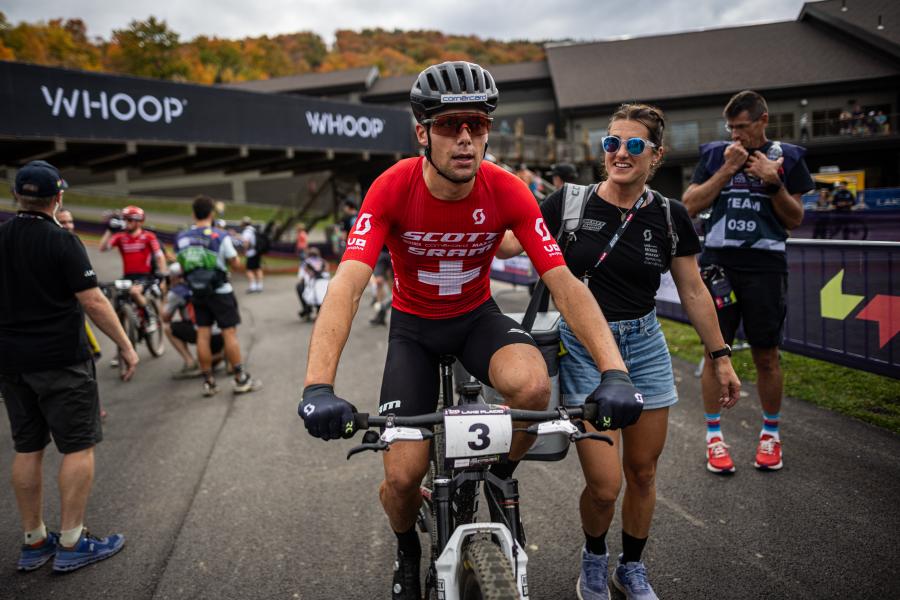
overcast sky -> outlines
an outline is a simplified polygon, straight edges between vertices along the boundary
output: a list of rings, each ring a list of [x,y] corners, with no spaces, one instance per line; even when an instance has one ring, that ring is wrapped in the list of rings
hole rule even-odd
[[[595,40],[629,36],[638,36],[796,19],[802,7],[803,0],[447,0],[433,2],[422,0],[17,0],[4,0],[0,6],[10,22],[48,20],[54,18],[81,18],[86,22],[90,36],[109,37],[112,30],[126,27],[131,20],[155,16],[162,19],[186,41],[198,35],[235,38],[313,30],[331,44],[336,29],[359,29],[379,27],[386,29],[428,29],[504,40],[521,39],[540,41],[555,39]]]

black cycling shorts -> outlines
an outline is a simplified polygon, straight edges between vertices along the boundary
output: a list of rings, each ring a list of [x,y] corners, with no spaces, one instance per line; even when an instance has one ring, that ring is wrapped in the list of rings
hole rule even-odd
[[[174,336],[180,340],[187,344],[196,344],[197,335],[195,325],[189,321],[178,321],[171,323],[171,329]],[[211,336],[211,353],[216,354],[222,350],[224,346],[223,336],[218,333]]]
[[[517,343],[529,344],[536,347],[534,340],[512,319],[502,314],[494,300],[490,298],[470,313],[449,319],[426,319],[393,309],[390,324],[389,343],[380,396],[379,413],[409,416],[436,411],[439,394],[439,359],[441,355],[453,355],[462,363],[466,370],[483,383],[490,386],[489,369],[491,357],[502,347]]]
[[[40,451],[49,444],[51,437],[59,451],[64,454],[77,452],[94,446],[102,440],[99,397],[94,360],[88,360],[71,366],[36,372],[17,374],[0,374],[0,387],[9,418],[16,453],[28,453]]]
[[[787,274],[776,272],[755,272],[737,271],[724,266],[725,273],[737,298],[737,303],[725,307],[717,311],[720,328],[725,342],[731,344],[742,321],[743,330],[748,342],[752,347],[763,348],[772,348],[781,345],[786,312]]]
[[[222,329],[226,329],[237,326],[241,321],[237,302],[233,292],[223,294],[215,293],[204,296],[196,296],[192,298],[195,314],[195,322],[198,327],[211,327],[214,322]]]
[[[252,256],[248,256],[246,259],[246,270],[257,270],[261,268],[261,257],[258,253]]]
[[[146,288],[157,282],[157,277],[152,273],[125,273],[121,278],[125,280],[131,280],[133,285],[140,285]]]

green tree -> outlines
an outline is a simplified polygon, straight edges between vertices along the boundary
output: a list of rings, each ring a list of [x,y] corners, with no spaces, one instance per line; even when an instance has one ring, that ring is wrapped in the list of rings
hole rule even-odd
[[[165,21],[159,21],[151,15],[146,21],[133,20],[127,29],[114,31],[107,55],[112,67],[119,72],[140,76],[164,79],[185,79],[189,71],[188,66],[179,51],[179,34],[169,29]]]

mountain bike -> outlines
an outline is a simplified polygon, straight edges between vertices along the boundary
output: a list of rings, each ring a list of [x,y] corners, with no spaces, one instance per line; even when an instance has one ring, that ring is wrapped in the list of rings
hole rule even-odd
[[[349,451],[347,458],[364,451],[387,451],[395,442],[431,440],[429,472],[421,488],[423,501],[418,520],[419,529],[431,537],[431,555],[425,581],[425,597],[429,600],[519,600],[528,598],[527,565],[524,529],[520,520],[518,482],[514,479],[500,479],[488,470],[490,465],[504,460],[508,453],[514,431],[523,431],[536,436],[563,434],[572,442],[590,439],[613,444],[609,437],[585,430],[580,418],[592,421],[597,417],[597,405],[538,411],[517,410],[501,405],[490,405],[479,402],[480,386],[477,382],[463,384],[457,405],[453,401],[453,357],[440,357],[441,405],[436,412],[414,416],[372,416],[362,413],[355,414],[356,430],[366,430],[362,443]],[[490,521],[477,521],[478,501],[482,488],[490,516]],[[533,423],[525,429],[514,429],[513,421]],[[381,434],[368,429],[382,427]]]
[[[147,301],[144,310],[137,306],[131,297],[130,291],[133,285],[131,280],[122,279],[100,284],[100,288],[110,301],[128,338],[136,349],[141,341],[145,342],[150,353],[154,358],[162,355],[165,349],[164,344],[164,333],[160,316],[161,311],[159,306],[162,295],[158,280],[154,280],[151,284],[145,285],[143,293]],[[157,326],[152,330],[147,328],[151,321]],[[117,353],[118,364],[122,365],[121,357]],[[146,312],[141,316],[141,310]]]

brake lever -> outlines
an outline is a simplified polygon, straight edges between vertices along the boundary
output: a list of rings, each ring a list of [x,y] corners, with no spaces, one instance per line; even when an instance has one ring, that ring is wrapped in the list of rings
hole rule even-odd
[[[378,442],[372,443],[364,443],[350,449],[347,454],[347,460],[349,460],[353,455],[370,450],[376,452],[389,449],[389,444],[379,440]]]
[[[583,421],[575,421],[574,423],[579,432],[572,433],[569,437],[572,443],[587,439],[602,441],[612,446],[614,442],[610,437],[596,432],[587,432]]]

